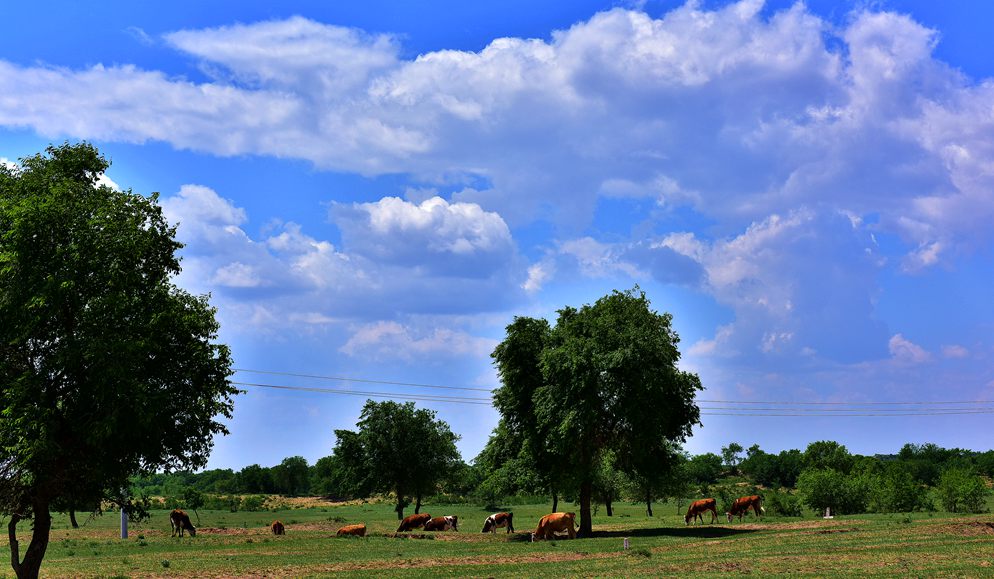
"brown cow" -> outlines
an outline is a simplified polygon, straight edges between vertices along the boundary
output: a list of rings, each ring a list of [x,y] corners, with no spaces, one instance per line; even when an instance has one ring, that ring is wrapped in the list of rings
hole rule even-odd
[[[281,521],[277,520],[271,524],[271,529],[274,535],[285,535],[285,526]]]
[[[497,528],[507,527],[507,533],[514,532],[513,523],[513,513],[503,512],[491,515],[487,518],[482,531],[483,533],[490,532],[495,534]]]
[[[444,531],[453,530],[458,531],[458,516],[442,516],[430,519],[424,526],[424,531]]]
[[[690,520],[693,519],[696,525],[698,517],[703,525],[704,524],[702,513],[710,511],[712,517],[711,524],[718,520],[716,509],[716,501],[713,497],[693,502],[688,509],[685,519],[685,524],[689,525]]]
[[[342,526],[337,532],[337,537],[346,536],[351,536],[364,537],[366,532],[366,524],[351,524],[353,525]]]
[[[575,524],[575,513],[570,512],[566,513],[559,512],[546,515],[541,518],[537,528],[532,534],[532,541],[543,539],[554,539],[557,532],[567,532],[570,539],[576,539]]]
[[[191,536],[195,536],[196,532],[195,528],[192,524],[188,515],[183,510],[175,509],[169,515],[172,532],[172,536],[176,536],[177,531],[180,537],[183,537],[185,529],[189,531]]]
[[[730,511],[726,512],[728,522],[731,523],[734,516],[737,514],[741,522],[743,515],[747,513],[750,508],[754,509],[755,516],[760,517],[761,513],[765,513],[765,508],[761,506],[762,497],[758,495],[742,497],[737,499],[732,506]]]
[[[405,517],[396,532],[404,532],[413,530],[417,528],[423,527],[426,523],[432,519],[431,515],[426,513],[416,514]]]

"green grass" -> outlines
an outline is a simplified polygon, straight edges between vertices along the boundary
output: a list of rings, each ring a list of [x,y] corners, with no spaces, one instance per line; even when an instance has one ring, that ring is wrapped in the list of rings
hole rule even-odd
[[[154,511],[149,523],[131,526],[128,540],[120,540],[117,513],[95,518],[79,529],[70,529],[67,517],[57,515],[42,572],[46,576],[161,576],[165,577],[278,576],[483,577],[500,575],[517,577],[568,576],[708,576],[718,572],[760,575],[807,574],[817,576],[994,576],[994,516],[926,513],[840,517],[829,521],[810,516],[802,519],[766,517],[760,522],[751,517],[741,523],[687,527],[673,504],[655,506],[656,517],[646,518],[641,505],[618,504],[613,518],[600,509],[594,520],[595,538],[529,543],[528,535],[550,504],[513,506],[517,533],[492,535],[479,532],[489,512],[472,505],[425,505],[423,512],[459,516],[461,533],[413,534],[413,538],[394,538],[397,521],[390,504],[372,504],[264,512],[201,511],[197,537],[172,538],[166,511]],[[335,538],[337,527],[355,522],[367,523],[367,538]],[[270,535],[268,525],[278,517],[287,527],[286,537]],[[19,525],[21,548],[26,548],[31,525]],[[0,551],[5,566],[10,558],[6,544]],[[623,551],[623,538],[629,537],[631,549]],[[571,504],[561,505],[561,510],[577,510]],[[0,576],[13,576],[7,566]]]

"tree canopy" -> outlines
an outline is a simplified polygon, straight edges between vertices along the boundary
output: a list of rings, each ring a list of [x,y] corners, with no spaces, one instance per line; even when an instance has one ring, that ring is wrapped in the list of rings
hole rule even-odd
[[[416,409],[413,402],[401,403],[390,401],[377,402],[369,399],[364,406],[358,424],[358,431],[336,430],[337,441],[334,453],[338,468],[347,473],[355,480],[355,492],[364,494],[370,492],[394,492],[397,498],[396,510],[399,518],[403,518],[403,512],[411,497],[416,499],[418,510],[423,497],[434,493],[439,482],[462,461],[455,444],[459,438],[444,421],[436,420],[434,410]]]
[[[656,479],[675,465],[673,443],[683,442],[699,419],[699,410],[693,400],[697,391],[703,389],[697,376],[677,369],[679,339],[671,326],[671,315],[653,312],[644,293],[637,288],[624,292],[615,292],[579,309],[567,307],[560,310],[556,325],[544,333],[542,320],[517,317],[509,327],[507,337],[492,354],[503,384],[495,394],[495,403],[504,421],[525,438],[527,448],[540,448],[553,467],[550,474],[564,486],[577,489],[580,502],[580,535],[591,534],[591,499],[598,468],[609,451],[616,468],[630,474]]]
[[[95,505],[108,498],[126,503],[129,476],[158,469],[199,468],[206,463],[214,435],[227,432],[217,416],[230,417],[235,390],[228,381],[231,363],[228,347],[216,342],[219,326],[206,296],[193,296],[171,283],[180,268],[175,230],[165,219],[154,193],[151,198],[97,184],[109,164],[91,144],[49,147],[45,153],[25,158],[16,169],[0,165],[0,342],[0,512],[10,516],[11,565],[19,577],[37,575],[47,546],[53,506]],[[33,518],[34,535],[22,562],[19,558],[16,524]]]

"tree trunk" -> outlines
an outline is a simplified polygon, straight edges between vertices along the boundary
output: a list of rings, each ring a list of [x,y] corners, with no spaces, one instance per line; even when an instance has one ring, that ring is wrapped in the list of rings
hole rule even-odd
[[[69,515],[72,528],[77,529],[79,528],[79,526],[75,516],[75,512],[74,508],[69,510]]]
[[[19,579],[38,579],[41,565],[48,546],[52,520],[47,501],[36,500],[33,506],[33,528],[32,539],[25,553],[23,561],[19,561],[19,554],[18,543],[16,539],[16,524],[22,519],[17,515],[13,515],[8,526],[8,530],[11,553],[11,562],[12,568]]]
[[[646,493],[646,498],[647,514],[649,517],[653,517],[652,506],[652,498],[650,493]]]
[[[592,482],[588,480],[581,483],[580,488],[580,522],[578,536],[583,537],[588,537],[592,536],[591,501],[592,495]]]
[[[554,489],[552,492],[552,500],[553,498],[552,507],[552,511],[553,513],[558,512],[558,495],[557,493]]]
[[[405,507],[404,500],[402,495],[398,495],[397,504],[394,510],[397,512],[398,520],[403,520],[404,516],[403,512]]]
[[[613,516],[613,513],[612,502],[610,498],[605,499],[605,504],[607,515],[608,517]]]
[[[416,497],[416,503],[415,514],[420,514],[420,509],[422,505],[422,498],[420,492]]]

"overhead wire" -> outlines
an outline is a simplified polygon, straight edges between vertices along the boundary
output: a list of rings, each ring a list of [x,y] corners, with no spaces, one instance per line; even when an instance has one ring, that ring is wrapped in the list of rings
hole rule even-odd
[[[804,417],[878,417],[994,414],[994,407],[936,408],[923,407],[915,408],[866,408],[861,406],[906,405],[930,405],[975,404],[979,403],[994,404],[992,401],[940,402],[872,402],[852,403],[830,402],[796,402],[786,403],[724,400],[723,404],[766,404],[819,405],[848,406],[831,408],[805,407],[796,408],[699,406],[702,416]],[[231,381],[232,385],[294,391],[430,402],[492,406],[491,398],[460,396],[448,396],[418,393],[403,393],[329,388],[237,381]],[[361,382],[408,386],[416,386],[412,383],[401,383],[385,381],[362,380]],[[276,372],[265,373],[301,377],[313,377],[311,375]],[[703,404],[709,401],[697,400]]]

